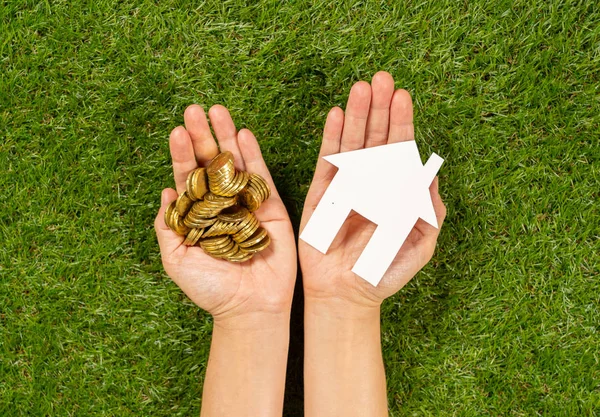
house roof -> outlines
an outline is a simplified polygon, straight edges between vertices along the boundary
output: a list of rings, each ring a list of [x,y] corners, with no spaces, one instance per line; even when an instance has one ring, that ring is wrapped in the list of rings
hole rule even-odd
[[[434,153],[423,166],[415,140],[336,154],[324,157],[327,161],[340,168],[331,186],[341,188],[335,197],[341,202],[351,205],[353,210],[377,224],[393,222],[398,216],[407,217],[419,217],[437,228],[437,221],[429,191],[429,187],[444,160]]]

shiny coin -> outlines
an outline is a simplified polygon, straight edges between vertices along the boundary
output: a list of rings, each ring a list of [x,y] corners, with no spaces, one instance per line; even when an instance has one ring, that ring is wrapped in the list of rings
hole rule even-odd
[[[218,219],[228,222],[236,223],[240,222],[246,218],[249,213],[245,207],[238,205],[234,205],[223,210],[217,215]]]
[[[189,173],[186,182],[186,190],[190,198],[195,201],[202,199],[205,193],[208,192],[208,185],[207,181],[206,168],[199,167]]]
[[[237,254],[239,252],[239,248],[238,244],[234,242],[234,244],[229,250],[218,253],[217,256],[221,257],[222,258],[228,258],[233,255]]]
[[[258,243],[264,239],[268,236],[267,232],[264,228],[260,227],[258,227],[254,233],[245,240],[241,242],[239,242],[240,247],[244,248],[253,246],[254,245]]]
[[[184,223],[187,227],[192,228],[205,228],[209,227],[217,221],[217,217],[209,218],[205,218],[194,216],[189,213],[184,219]]]
[[[183,191],[185,192],[181,193],[176,201],[176,209],[179,215],[183,217],[185,217],[189,210],[195,202],[189,197],[187,191]]]
[[[173,230],[174,225],[173,224],[173,212],[176,211],[176,203],[177,202],[173,201],[167,207],[165,211],[164,219],[165,223],[169,228]]]
[[[172,230],[179,235],[184,236],[191,230],[185,225],[182,217],[180,217],[176,211],[174,211],[173,218],[173,228]]]
[[[218,257],[228,253],[237,246],[237,243],[231,240],[228,244],[220,248],[213,248],[207,249],[207,252],[212,255]]]
[[[250,174],[250,184],[256,189],[260,192],[262,202],[269,198],[271,193],[270,188],[267,183],[265,179],[261,176],[253,173],[254,174]]]
[[[254,253],[246,252],[242,250],[241,249],[238,253],[227,258],[228,261],[233,262],[244,262],[249,260],[253,257]]]
[[[253,219],[244,227],[242,228],[232,236],[237,243],[242,242],[252,235],[259,227],[260,223],[256,217],[252,215]]]
[[[233,196],[237,194],[245,187],[249,180],[250,176],[249,174],[243,171],[238,171],[233,179],[230,183],[219,190],[218,194],[224,196]]]
[[[244,249],[246,252],[253,253],[257,253],[267,248],[269,245],[271,241],[270,237],[266,234],[265,238],[260,241],[254,245],[249,247],[245,247]]]
[[[230,166],[234,164],[234,159],[233,155],[230,151],[226,151],[220,153],[213,158],[209,163],[207,169],[207,175],[214,175],[220,172]]]
[[[240,222],[236,223],[237,227],[236,232],[241,230],[245,228],[250,222],[254,221],[255,216],[252,213],[248,212],[247,211],[246,217]]]
[[[203,239],[199,242],[201,247],[206,250],[210,250],[222,248],[232,242],[231,236],[218,236],[216,237],[211,237]]]
[[[183,220],[177,212],[176,207],[176,202],[174,201],[169,204],[169,205],[165,211],[165,223],[171,230],[180,235],[185,236],[190,229],[184,224]]]
[[[208,163],[207,172],[209,187],[212,192],[216,194],[222,194],[222,190],[228,187],[235,177],[236,172],[235,171],[233,155],[231,152],[227,151],[219,154]]]
[[[253,212],[259,209],[262,199],[260,195],[257,190],[255,190],[250,184],[241,191],[238,196],[240,203],[247,207],[249,211]]]
[[[210,192],[205,195],[205,200],[206,202],[210,202],[220,206],[227,207],[233,205],[237,202],[237,198],[234,196],[221,196]]]
[[[184,245],[191,246],[195,245],[199,240],[203,233],[204,229],[192,229],[187,235],[187,236],[183,243]]]
[[[209,237],[223,235],[230,235],[229,228],[230,223],[224,222],[220,220],[218,220],[205,232],[204,237]]]

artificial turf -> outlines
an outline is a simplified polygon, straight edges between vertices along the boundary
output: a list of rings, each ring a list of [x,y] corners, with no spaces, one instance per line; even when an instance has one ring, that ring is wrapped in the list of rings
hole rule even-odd
[[[197,416],[211,333],[211,318],[191,303],[163,273],[152,225],[162,188],[172,185],[167,137],[189,103],[226,105],[238,126],[253,129],[296,226],[314,167],[326,112],[334,105],[343,106],[351,84],[385,69],[414,96],[416,136],[423,157],[435,151],[447,160],[440,171],[440,187],[449,212],[432,262],[382,308],[383,346],[391,416],[600,416],[600,287],[599,280],[600,98],[600,11],[592,1],[302,1],[206,1],[116,2],[100,1],[2,2],[0,8],[0,416],[46,415]],[[301,415],[301,333],[296,313],[285,415]]]

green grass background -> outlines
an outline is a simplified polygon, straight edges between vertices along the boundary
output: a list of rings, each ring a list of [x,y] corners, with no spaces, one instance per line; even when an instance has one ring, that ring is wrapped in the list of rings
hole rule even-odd
[[[600,416],[600,334],[599,233],[600,11],[593,1],[281,1],[123,2],[95,1],[0,2],[0,385],[0,415],[197,416],[211,333],[211,318],[193,305],[163,273],[152,225],[159,203],[160,189],[173,184],[167,142],[170,130],[182,122],[183,109],[191,103],[228,106],[238,126],[253,129],[296,225],[314,167],[326,113],[333,105],[344,105],[351,84],[384,69],[414,95],[416,135],[423,157],[434,151],[447,159],[440,173],[441,192],[449,211],[433,261],[382,308],[383,345],[391,416]],[[301,415],[301,329],[296,309],[285,415]]]

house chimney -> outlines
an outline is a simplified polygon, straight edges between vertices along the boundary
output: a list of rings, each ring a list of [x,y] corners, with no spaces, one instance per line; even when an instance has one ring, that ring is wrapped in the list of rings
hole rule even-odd
[[[426,163],[423,168],[421,180],[429,187],[435,177],[441,166],[444,160],[441,157],[434,153],[432,154]]]

